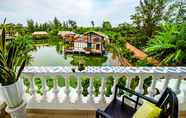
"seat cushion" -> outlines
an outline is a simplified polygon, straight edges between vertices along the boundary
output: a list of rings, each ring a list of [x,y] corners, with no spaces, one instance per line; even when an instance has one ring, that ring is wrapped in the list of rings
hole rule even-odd
[[[159,118],[160,116],[161,109],[154,104],[153,104],[149,102],[144,102],[142,106],[136,111],[132,118]]]
[[[111,102],[105,110],[106,114],[107,113],[114,118],[131,118],[133,116],[134,112],[135,112],[133,108],[126,104],[123,104],[123,106],[122,106],[122,102],[118,100],[114,100],[116,101]]]

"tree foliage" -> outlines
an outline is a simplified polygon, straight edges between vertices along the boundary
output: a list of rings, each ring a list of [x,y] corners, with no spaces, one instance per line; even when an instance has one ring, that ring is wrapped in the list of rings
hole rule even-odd
[[[155,30],[160,24],[163,19],[166,6],[167,0],[140,0],[140,5],[136,7],[136,12],[135,14],[131,16],[131,20],[132,19],[134,24],[140,29],[142,29],[145,33],[146,36],[151,37],[152,37],[152,34],[153,36]]]
[[[155,57],[161,61],[161,65],[185,65],[186,63],[186,28],[186,24],[182,25],[166,24],[167,25],[162,25],[161,30],[157,35],[148,42],[147,47],[145,50],[150,55]]]
[[[103,31],[110,30],[112,29],[112,26],[110,22],[108,21],[103,21],[102,27],[103,29]]]
[[[170,4],[168,10],[168,11],[165,16],[165,21],[169,22],[170,23],[180,23],[178,24],[185,23],[186,21],[186,2],[182,0],[173,0]]]
[[[27,21],[27,27],[29,32],[32,33],[33,33],[35,29],[34,28],[34,21],[31,19]]]

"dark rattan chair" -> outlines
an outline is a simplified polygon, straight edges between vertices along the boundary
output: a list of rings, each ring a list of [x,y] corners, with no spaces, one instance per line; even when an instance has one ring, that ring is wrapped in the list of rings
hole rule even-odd
[[[175,93],[170,90],[172,89],[167,88],[161,96],[159,100],[157,101],[154,100],[139,93],[137,93],[129,89],[117,85],[115,91],[115,93],[113,101],[108,105],[104,111],[101,111],[99,108],[96,112],[96,118],[132,118],[133,114],[137,111],[138,106],[142,105],[140,101],[141,101],[140,99],[148,101],[155,104],[157,106],[162,109],[162,111],[160,115],[161,118],[178,118],[178,101]],[[123,90],[125,94],[123,96],[121,101],[117,99],[117,93],[118,89]],[[127,99],[135,104],[133,105],[135,106],[131,106],[125,103],[124,100]],[[131,99],[133,98],[128,97],[128,95],[132,95],[136,96],[136,99]]]

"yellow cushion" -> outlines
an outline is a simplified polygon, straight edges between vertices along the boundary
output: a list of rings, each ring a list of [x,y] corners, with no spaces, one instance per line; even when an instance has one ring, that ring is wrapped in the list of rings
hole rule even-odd
[[[139,108],[135,113],[132,118],[159,118],[160,116],[161,109],[159,107],[155,106],[156,105],[149,102],[144,102],[142,106],[139,107]]]

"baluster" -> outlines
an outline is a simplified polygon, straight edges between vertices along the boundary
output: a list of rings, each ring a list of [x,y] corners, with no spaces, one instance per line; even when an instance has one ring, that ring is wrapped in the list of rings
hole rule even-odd
[[[30,82],[30,88],[29,92],[30,92],[32,98],[31,99],[32,101],[36,101],[37,96],[37,92],[35,84],[35,79],[32,75],[29,80]]]
[[[178,94],[182,91],[180,89],[181,81],[181,77],[177,78],[175,85],[173,89],[176,94]]]
[[[131,87],[130,87],[133,76],[129,75],[131,76],[127,75],[126,78],[127,78],[125,87],[129,89],[131,89]],[[127,92],[126,91],[125,95],[129,96],[129,93]],[[128,100],[124,100],[127,101],[128,103]]]
[[[181,101],[181,103],[186,103],[186,87],[184,88],[183,89],[183,95]]]
[[[94,92],[93,79],[91,76],[89,80],[88,95],[89,93],[88,97],[88,101],[87,102],[91,104],[94,103],[94,99],[93,94]]]
[[[65,87],[64,92],[66,95],[64,101],[64,103],[69,104],[71,100],[70,99],[70,93],[69,80],[68,78],[65,78]]]
[[[165,78],[162,89],[161,88],[160,93],[161,95],[168,86],[170,80],[166,75]]]
[[[144,78],[145,80],[144,76],[140,75],[142,76],[139,76],[139,81],[138,85],[135,90],[138,94],[139,93],[143,94],[144,92],[143,86],[144,82]]]
[[[99,90],[100,92],[100,98],[99,103],[103,103],[101,104],[106,103],[105,94],[105,77],[103,77],[101,81],[101,86]]]
[[[152,76],[152,82],[150,86],[151,87],[148,87],[147,91],[148,89],[148,95],[147,96],[151,97],[155,97],[154,96],[156,93],[157,92],[155,86],[156,88],[156,85],[158,77],[154,76]]]
[[[53,102],[59,102],[60,101],[58,97],[59,89],[58,83],[58,79],[56,77],[53,81],[53,91],[52,91],[54,95],[53,100]]]
[[[136,88],[135,87],[135,92],[143,94],[144,92],[143,86],[145,78],[145,76],[143,75],[139,75],[139,82]],[[137,98],[134,94],[132,97],[132,99],[137,100]],[[143,103],[143,100],[141,99],[139,99],[139,103]]]
[[[77,94],[77,98],[76,103],[82,103],[82,89],[83,91],[81,83],[81,79],[78,75],[77,80],[77,88],[76,92]]]
[[[47,85],[46,80],[45,78],[41,78],[42,90],[43,94],[41,102],[47,102],[47,97],[48,89]]]
[[[170,80],[166,75],[165,77],[162,88],[161,87],[160,94],[156,95],[155,98],[157,100],[160,98],[164,91],[168,86]]]
[[[126,84],[126,88],[131,89],[130,84],[131,86],[131,83],[132,77],[128,76],[125,77],[127,77]]]
[[[114,78],[114,83],[112,87],[112,94],[111,98],[113,99],[115,94],[115,90],[116,86],[118,83],[119,78],[115,77]]]

